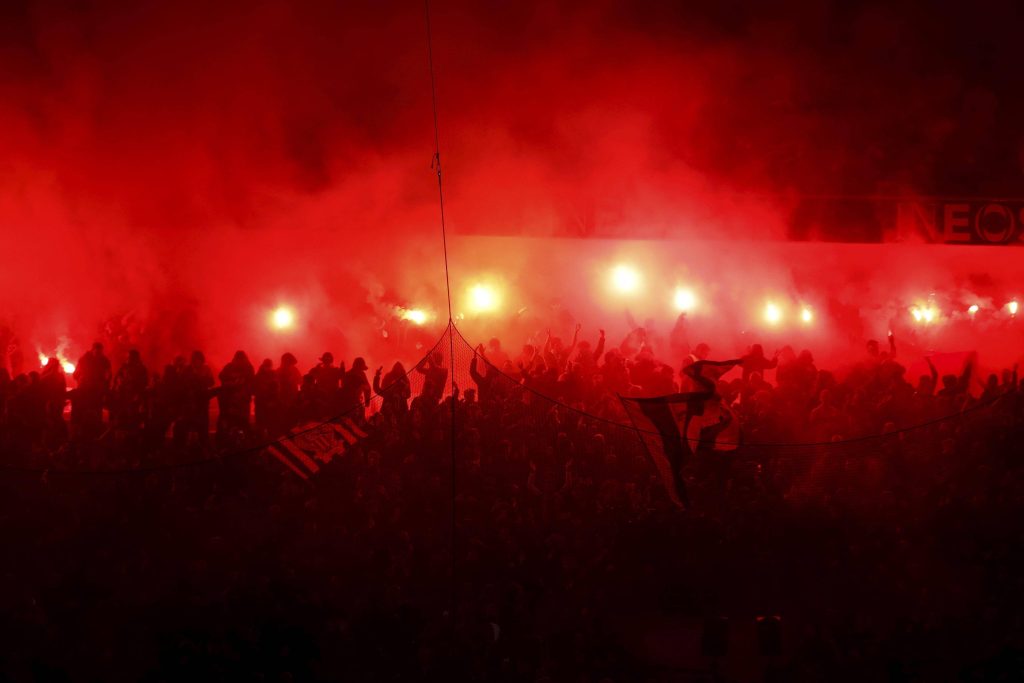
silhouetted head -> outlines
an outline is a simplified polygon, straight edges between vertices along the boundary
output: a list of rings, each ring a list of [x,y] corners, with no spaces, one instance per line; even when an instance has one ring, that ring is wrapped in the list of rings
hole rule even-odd
[[[876,340],[869,340],[866,344],[866,350],[870,356],[874,357],[879,355],[879,342]]]
[[[334,358],[332,352],[325,352],[319,359],[320,362],[325,365],[330,365],[334,362]]]
[[[241,350],[237,350],[233,357],[232,362],[235,363],[245,364],[249,362],[247,356],[245,352]]]
[[[127,357],[129,362],[134,363],[141,363],[141,355],[137,349],[132,349],[128,351]]]
[[[501,351],[501,344],[499,339],[495,337],[496,338],[491,338],[488,342],[488,348],[494,351]]]
[[[261,362],[260,369],[262,371],[271,371],[273,368],[273,363],[271,359],[267,358]]]
[[[365,360],[361,357],[357,357],[353,362],[352,369],[358,371],[363,371],[367,370],[368,366]]]
[[[396,361],[391,369],[391,373],[398,375],[405,375],[406,373],[404,366],[401,362]]]
[[[280,363],[282,367],[289,367],[297,365],[297,359],[291,352],[286,352],[282,354]]]
[[[707,344],[702,342],[697,345],[694,351],[694,355],[700,360],[705,360],[709,357],[710,351],[710,346]]]
[[[205,363],[205,358],[204,354],[200,351],[197,350],[192,352],[191,357],[191,363],[194,365],[201,365]]]
[[[94,354],[99,355],[103,355],[103,344],[100,342],[95,342],[92,346],[92,350]]]

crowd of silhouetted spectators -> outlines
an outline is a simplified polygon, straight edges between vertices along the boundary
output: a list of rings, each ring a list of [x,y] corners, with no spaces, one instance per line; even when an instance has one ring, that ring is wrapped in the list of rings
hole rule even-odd
[[[707,344],[679,347],[672,358],[656,358],[639,329],[617,345],[551,338],[510,353],[496,339],[476,348],[444,341],[408,372],[399,364],[371,372],[362,358],[337,365],[327,352],[305,374],[291,354],[255,368],[241,351],[216,374],[199,351],[154,373],[135,352],[114,367],[98,344],[77,361],[71,379],[55,359],[39,372],[0,378],[0,425],[5,456],[1,528],[12,556],[3,582],[7,677],[76,680],[314,680],[699,681],[711,664],[698,643],[704,618],[727,616],[736,634],[763,614],[782,617],[783,647],[757,656],[757,679],[797,680],[979,680],[1023,665],[1021,524],[1024,481],[1019,463],[1024,405],[1015,368],[979,381],[972,358],[955,374],[908,378],[894,343],[868,343],[864,357],[844,368],[818,369],[810,352],[784,348],[770,358],[755,344],[717,382],[717,397],[739,424],[743,446],[727,453],[698,450],[684,472],[694,505],[684,513],[674,508],[617,398],[692,391],[686,367],[713,354]],[[369,434],[307,483],[248,445],[284,435],[294,426],[341,415],[357,420]],[[727,653],[720,665],[724,677],[753,680]]]

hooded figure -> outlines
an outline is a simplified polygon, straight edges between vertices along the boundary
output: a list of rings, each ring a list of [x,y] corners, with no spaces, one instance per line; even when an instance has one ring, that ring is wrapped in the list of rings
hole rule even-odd
[[[103,345],[96,341],[90,351],[83,355],[76,365],[73,375],[77,383],[77,389],[72,396],[72,421],[80,426],[85,434],[97,433],[102,425],[102,409],[111,382],[111,367],[109,359],[103,354]]]
[[[344,414],[363,408],[369,405],[371,394],[371,387],[366,374],[368,367],[363,357],[357,357],[353,362],[352,367],[343,375],[340,402],[340,411]],[[359,417],[365,417],[360,412]]]
[[[331,415],[337,413],[339,385],[343,372],[342,368],[334,366],[334,358],[332,353],[326,352],[319,359],[320,363],[309,372],[314,407],[317,414],[323,416]]]
[[[234,355],[232,361],[223,368],[219,375],[221,385],[219,395],[220,416],[218,422],[218,435],[225,436],[228,430],[237,429],[247,433],[249,426],[249,419],[255,372],[253,367],[244,351],[237,351]]]
[[[146,396],[149,380],[149,375],[138,351],[133,349],[128,352],[126,361],[119,369],[114,379],[113,386],[113,406],[115,414],[115,421],[121,429],[134,430],[140,428],[145,417],[146,407]]]
[[[285,426],[290,426],[294,416],[299,397],[300,387],[303,381],[302,374],[299,370],[297,359],[292,353],[286,352],[281,356],[280,367],[276,370],[278,390],[278,402],[281,413],[281,417]]]
[[[383,401],[381,412],[386,416],[393,416],[397,419],[402,419],[408,413],[408,401],[411,395],[411,386],[405,369],[401,362],[396,362],[388,373],[381,379],[381,374],[383,370],[383,366],[377,369],[373,382],[373,392],[383,396]]]
[[[256,428],[263,434],[269,433],[272,428],[272,420],[278,412],[280,389],[278,381],[278,373],[274,370],[272,360],[264,359],[255,375],[253,387]]]

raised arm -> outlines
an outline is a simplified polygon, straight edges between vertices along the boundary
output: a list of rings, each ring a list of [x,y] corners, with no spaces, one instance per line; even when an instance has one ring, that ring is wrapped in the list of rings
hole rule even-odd
[[[939,374],[930,357],[926,357],[925,359],[929,367],[930,374],[931,380],[931,395],[933,395],[936,389],[938,381]]]
[[[968,392],[970,379],[972,374],[975,359],[973,353],[965,363],[964,368],[958,380],[958,390],[961,392]]]
[[[601,329],[599,331],[599,340],[595,348],[594,353],[594,360],[598,362],[603,355],[605,347],[606,339],[605,330]]]
[[[581,324],[577,323],[575,327],[574,333],[571,345],[566,351],[566,358],[569,358],[577,346],[579,333],[581,329]]]
[[[470,368],[469,372],[471,377],[477,385],[479,387],[487,381],[478,371],[478,357],[475,353],[470,364]]]

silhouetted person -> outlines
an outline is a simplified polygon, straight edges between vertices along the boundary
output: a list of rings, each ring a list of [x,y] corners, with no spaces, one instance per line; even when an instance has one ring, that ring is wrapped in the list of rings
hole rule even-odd
[[[684,393],[701,390],[687,372],[687,368],[697,362],[707,360],[710,353],[710,348],[708,344],[702,342],[697,345],[692,352],[684,359],[682,368],[680,372],[680,392]]]
[[[342,369],[334,365],[334,358],[332,353],[326,352],[319,358],[319,364],[310,371],[313,409],[316,415],[323,417],[337,413],[339,384],[343,373]]]
[[[385,417],[392,418],[402,424],[408,412],[408,401],[411,396],[411,387],[405,368],[400,362],[396,362],[388,373],[381,378],[383,366],[377,369],[373,381],[373,391],[383,397],[381,412]]]
[[[469,372],[471,377],[477,385],[477,393],[481,402],[486,402],[491,400],[493,391],[493,387],[500,376],[496,369],[487,361],[489,360],[485,355],[485,351],[484,347],[481,343],[476,349],[470,364]],[[484,357],[483,374],[479,370],[478,359]]]
[[[14,433],[15,443],[27,450],[42,443],[47,421],[47,410],[45,389],[38,372],[33,371],[16,377],[12,384],[12,394],[9,400],[8,415],[9,425]]]
[[[753,344],[748,353],[742,360],[742,366],[743,380],[745,381],[749,378],[751,373],[756,372],[763,374],[765,370],[777,368],[778,364],[778,353],[770,361],[766,357],[761,344]]]
[[[154,383],[150,415],[146,427],[148,441],[151,446],[157,446],[162,443],[169,427],[176,422],[184,419],[186,402],[185,397],[184,378],[186,363],[184,356],[177,355],[171,364],[166,365],[159,381]]]
[[[497,368],[501,368],[509,358],[502,348],[500,340],[496,337],[489,340],[487,346],[487,360]]]
[[[253,387],[255,418],[255,425],[259,433],[265,436],[271,432],[277,414],[279,410],[279,398],[280,392],[278,374],[274,369],[271,359],[264,359],[255,375]]]
[[[443,353],[439,350],[435,350],[424,359],[415,369],[424,376],[424,383],[420,395],[427,401],[435,404],[440,402],[444,393],[448,370],[443,363]]]
[[[966,400],[969,396],[968,390],[973,369],[973,356],[965,362],[963,372],[959,375],[949,374],[942,376],[942,387],[936,394],[937,400],[943,415],[950,415],[960,411],[964,406]]]
[[[224,366],[219,374],[220,386],[218,394],[219,413],[217,429],[217,437],[223,439],[236,432],[247,434],[250,429],[249,417],[255,373],[252,365],[244,351],[238,350],[230,362]]]
[[[581,325],[577,324],[575,328],[572,343],[567,349],[559,337],[554,337],[548,332],[543,352],[545,362],[548,368],[555,368],[559,374],[564,370],[576,346]]]
[[[46,440],[50,446],[64,441],[67,436],[67,427],[63,418],[63,412],[66,402],[66,374],[59,359],[50,357],[39,376],[39,392],[45,408],[45,418]]]
[[[684,311],[679,314],[672,330],[669,335],[669,349],[671,356],[671,360],[676,361],[687,355],[689,351],[687,321],[687,313]]]
[[[175,441],[179,446],[184,445],[190,434],[195,433],[201,446],[206,446],[209,438],[209,402],[214,381],[211,369],[206,363],[202,352],[193,351],[189,364],[182,371],[181,380],[183,399],[183,417],[175,424],[174,435]]]
[[[96,436],[102,427],[102,409],[111,383],[111,365],[109,359],[103,354],[103,345],[96,341],[91,349],[80,358],[73,374],[78,386],[72,396],[72,422],[81,431],[83,436]]]
[[[112,404],[113,420],[118,428],[130,431],[136,431],[140,429],[145,418],[146,398],[149,376],[147,369],[142,362],[140,354],[137,350],[133,349],[128,352],[126,361],[119,369],[114,379],[112,390]]]
[[[363,357],[356,357],[353,362],[352,367],[343,376],[340,398],[340,412],[347,414],[352,413],[351,417],[358,415],[361,420],[365,416],[364,412],[359,410],[360,407],[369,405],[371,394],[371,386],[366,374],[368,367]]]
[[[274,433],[280,433],[293,426],[296,421],[300,396],[300,390],[303,380],[302,374],[299,370],[297,359],[293,354],[286,352],[281,356],[280,367],[276,370],[277,376],[279,409]]]

